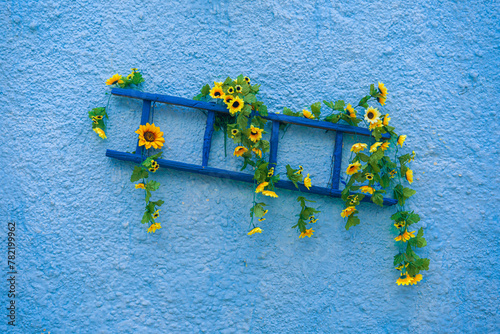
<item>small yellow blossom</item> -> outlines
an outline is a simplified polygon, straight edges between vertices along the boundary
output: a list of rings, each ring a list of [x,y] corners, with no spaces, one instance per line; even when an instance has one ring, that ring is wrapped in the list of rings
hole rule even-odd
[[[274,191],[264,190],[262,192],[263,195],[275,198],[279,197],[278,196]]]
[[[107,138],[104,131],[102,129],[98,128],[94,128],[93,130],[98,134],[100,138],[105,139]]]
[[[234,151],[233,155],[235,156],[239,156],[239,157],[241,156],[249,150],[243,146],[237,146]]]
[[[378,147],[382,145],[382,142],[377,142],[372,145],[371,146],[369,152],[372,153],[377,151]]]
[[[120,84],[124,83],[124,82],[121,75],[117,74],[114,75],[106,81],[106,85]]]
[[[383,123],[384,126],[388,126],[389,122],[392,119],[389,116],[389,114],[387,114],[384,116]]]
[[[258,227],[255,227],[255,228],[251,230],[251,231],[246,234],[248,235],[252,235],[256,233],[262,233],[262,229]]]
[[[356,210],[355,206],[350,206],[348,207],[341,212],[341,217],[345,218],[349,216],[356,211]]]
[[[311,186],[311,182],[310,175],[308,172],[306,179],[305,177],[304,182],[305,187],[309,190]]]
[[[154,234],[156,230],[161,229],[161,224],[159,223],[154,223],[148,228],[147,232],[149,233],[153,232]]]
[[[259,141],[262,137],[263,129],[257,128],[252,125],[251,125],[249,137],[250,140],[255,143]]]
[[[356,118],[356,110],[350,105],[352,104],[349,104],[347,105],[345,110],[349,112],[350,115],[348,115],[352,118]]]
[[[306,236],[310,238],[313,234],[314,230],[312,229],[307,229],[299,235],[299,238],[304,238]]]
[[[360,186],[360,191],[364,193],[368,193],[373,194],[375,190],[375,189],[369,186],[362,186],[361,188]]]
[[[268,182],[262,182],[264,183],[260,183],[256,188],[255,193],[259,193],[263,191],[265,187],[270,183]]]
[[[384,151],[388,149],[390,145],[390,144],[389,142],[385,142],[380,146],[382,147],[380,147],[382,151]]]
[[[303,109],[302,113],[304,117],[309,119],[313,119],[315,118],[313,114],[309,110],[305,109]]]
[[[351,151],[355,153],[360,153],[358,152],[362,151],[367,148],[367,144],[361,143],[356,143],[351,147]]]
[[[261,158],[262,158],[262,151],[260,149],[254,148],[253,147],[252,152],[253,152],[258,156]]]
[[[413,171],[410,169],[409,168],[406,172],[406,176],[405,174],[407,181],[411,184],[413,181]]]
[[[403,135],[399,136],[397,140],[397,144],[401,146],[402,147],[407,137],[406,135]]]
[[[366,121],[372,124],[378,122],[380,118],[380,113],[377,108],[369,107],[368,107],[365,113],[364,118]]]
[[[405,232],[402,234],[401,234],[395,238],[395,241],[401,241],[406,242],[412,238],[416,236],[414,235],[415,231],[409,232],[406,229]]]
[[[145,189],[145,187],[144,183],[137,183],[139,184],[135,184],[135,189]]]
[[[352,164],[349,164],[347,169],[345,174],[352,175],[356,173],[360,170],[361,166],[362,165],[358,162],[356,162]]]

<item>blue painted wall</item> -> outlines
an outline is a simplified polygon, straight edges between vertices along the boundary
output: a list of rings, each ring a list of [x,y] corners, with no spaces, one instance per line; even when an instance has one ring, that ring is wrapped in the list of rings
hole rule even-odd
[[[494,333],[499,331],[499,148],[499,42],[498,6],[493,2],[482,3],[421,1],[332,3],[327,1],[195,1],[121,1],[79,1],[3,1],[1,10],[0,101],[2,108],[0,162],[3,269],[6,262],[6,221],[17,221],[18,312],[16,332],[6,326],[7,281],[1,284],[2,332],[41,333],[45,329],[53,333],[322,332]],[[298,212],[296,193],[281,191],[279,200],[268,200],[270,210],[261,235],[247,236],[251,185],[162,169],[155,178],[163,184],[159,194],[166,200],[161,216],[162,230],[149,236],[141,224],[141,195],[128,181],[133,165],[104,157],[106,148],[133,151],[141,107],[140,102],[114,97],[110,104],[109,140],[103,142],[92,132],[86,114],[90,108],[106,103],[104,80],[116,72],[125,73],[132,67],[140,67],[146,79],[144,91],[194,97],[203,83],[244,73],[263,86],[261,97],[273,112],[287,106],[297,109],[323,99],[357,101],[376,80],[386,83],[390,93],[386,108],[399,132],[408,134],[408,148],[416,149],[414,195],[409,206],[420,212],[430,245],[420,254],[431,258],[431,267],[417,287],[398,287],[391,260],[397,250],[389,218],[395,209],[362,204],[362,224],[346,232],[339,214],[342,208],[340,200],[310,195],[322,212],[313,237],[302,241],[291,227]],[[280,142],[279,165],[302,162],[307,172],[314,173],[313,184],[327,183],[335,133],[291,127]],[[168,158],[200,163],[205,117],[202,113],[163,105],[156,107],[155,121],[167,133],[165,151]],[[215,133],[210,165],[238,169],[235,159],[224,157],[222,133]],[[346,146],[355,140],[346,137]]]

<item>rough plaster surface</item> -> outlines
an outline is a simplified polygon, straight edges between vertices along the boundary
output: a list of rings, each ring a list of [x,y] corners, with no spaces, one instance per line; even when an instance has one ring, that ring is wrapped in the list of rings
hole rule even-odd
[[[116,1],[3,1],[1,10],[0,87],[2,145],[0,149],[2,249],[6,249],[6,221],[17,221],[18,267],[18,327],[8,328],[2,311],[1,332],[30,333],[111,333],[262,332],[275,333],[330,332],[494,333],[499,331],[499,162],[498,3],[418,1],[333,3],[326,1],[174,1]],[[162,231],[148,236],[140,222],[142,208],[141,197],[128,181],[133,165],[104,157],[106,148],[133,151],[141,104],[120,97],[110,100],[109,140],[103,142],[92,132],[85,112],[106,102],[104,80],[116,72],[125,73],[132,67],[141,67],[146,81],[143,90],[187,97],[194,96],[202,84],[227,75],[246,74],[262,85],[261,97],[273,112],[287,106],[297,109],[323,99],[358,100],[371,82],[384,81],[390,91],[386,108],[400,133],[409,134],[407,144],[418,152],[414,165],[417,195],[408,203],[421,214],[429,244],[420,254],[431,258],[430,270],[417,287],[398,287],[391,260],[396,251],[389,217],[395,209],[362,204],[362,224],[346,232],[340,215],[340,200],[310,195],[322,212],[313,237],[301,241],[291,227],[298,212],[295,192],[282,191],[279,200],[268,200],[270,210],[261,235],[247,236],[252,189],[246,184],[163,169],[154,177],[163,184],[159,193],[166,201],[161,215]],[[168,132],[165,153],[173,159],[200,163],[205,118],[201,112],[161,105],[155,110],[155,122]],[[335,133],[292,127],[280,143],[279,164],[303,162],[306,171],[315,171],[314,184],[327,183]],[[224,157],[222,134],[216,132],[209,165],[237,169],[234,159]],[[7,285],[3,279],[0,302],[4,311]]]

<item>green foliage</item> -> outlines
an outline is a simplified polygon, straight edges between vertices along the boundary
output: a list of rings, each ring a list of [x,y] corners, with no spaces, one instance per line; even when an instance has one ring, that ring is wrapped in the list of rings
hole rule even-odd
[[[298,190],[298,182],[302,182],[303,178],[302,172],[299,167],[299,169],[293,169],[288,163],[286,166],[287,173],[287,177],[295,186]]]

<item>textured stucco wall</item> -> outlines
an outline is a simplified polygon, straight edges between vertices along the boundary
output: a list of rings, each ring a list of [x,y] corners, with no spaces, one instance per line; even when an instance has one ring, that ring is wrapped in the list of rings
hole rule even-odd
[[[324,1],[174,1],[79,1],[2,1],[0,37],[0,101],[2,108],[0,162],[0,189],[2,269],[6,261],[6,221],[18,222],[18,333],[88,333],[267,332],[271,333],[330,332],[494,333],[499,331],[499,148],[499,19],[497,3],[414,1],[383,2],[355,1],[340,3]],[[431,258],[430,270],[417,287],[398,287],[391,260],[396,251],[389,216],[395,209],[362,204],[362,224],[346,232],[340,217],[340,200],[310,195],[322,212],[313,238],[300,240],[291,228],[298,212],[296,193],[282,191],[279,200],[268,200],[270,210],[261,235],[247,237],[251,185],[163,169],[156,177],[163,184],[160,194],[166,200],[161,219],[164,229],[150,236],[139,222],[142,211],[139,194],[128,181],[133,165],[104,157],[106,148],[133,151],[141,105],[136,101],[113,97],[110,107],[109,141],[102,141],[91,131],[86,111],[105,102],[103,81],[115,72],[126,73],[133,65],[142,69],[145,77],[144,90],[187,97],[194,97],[201,85],[225,75],[245,74],[262,84],[261,97],[273,112],[286,106],[298,108],[321,99],[358,99],[372,82],[384,81],[390,93],[386,109],[400,132],[409,134],[407,144],[419,153],[414,165],[417,195],[408,203],[422,215],[429,244],[420,254]],[[170,158],[200,163],[205,115],[163,105],[156,108],[155,121],[168,133],[165,152]],[[302,161],[307,170],[317,170],[313,183],[327,182],[335,133],[291,127],[280,143],[279,164]],[[222,133],[215,134],[210,165],[237,169],[232,157],[224,158]],[[7,303],[5,275],[0,288],[1,310]],[[11,331],[1,311],[1,332]],[[311,156],[303,157],[303,148],[311,148]]]

